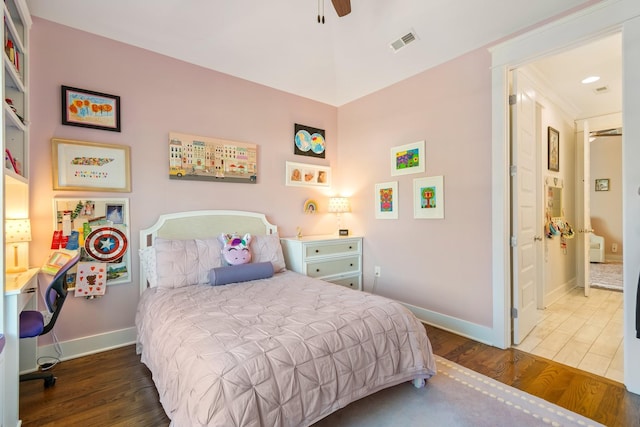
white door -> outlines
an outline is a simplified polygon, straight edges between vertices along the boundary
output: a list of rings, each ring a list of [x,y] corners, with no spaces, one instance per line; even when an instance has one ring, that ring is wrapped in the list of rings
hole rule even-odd
[[[590,292],[590,263],[589,259],[590,243],[590,236],[592,232],[590,218],[590,158],[589,123],[585,120],[583,123],[583,137],[576,137],[578,158],[577,163],[576,205],[581,208],[577,216],[578,225],[576,224],[577,254],[576,252],[577,264],[577,273],[578,286],[584,286],[584,296],[589,296]]]
[[[538,184],[536,134],[536,104],[533,86],[528,78],[517,70],[512,73],[513,84],[511,94],[515,96],[515,104],[512,103],[511,118],[511,158],[512,170],[511,174],[512,210],[511,214],[512,234],[512,249],[511,253],[512,267],[512,316],[513,344],[519,344],[533,328],[538,320],[536,295],[538,282],[537,265],[537,245],[542,244],[542,224],[538,224],[537,188]]]

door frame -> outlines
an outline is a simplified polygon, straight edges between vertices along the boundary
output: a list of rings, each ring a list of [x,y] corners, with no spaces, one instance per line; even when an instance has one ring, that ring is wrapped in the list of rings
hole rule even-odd
[[[492,188],[492,224],[493,318],[493,345],[504,349],[511,345],[511,327],[510,318],[511,306],[510,253],[509,239],[511,226],[509,216],[511,205],[509,183],[509,137],[508,72],[513,69],[542,57],[557,53],[616,32],[623,31],[623,92],[640,89],[640,53],[636,53],[640,38],[640,3],[635,0],[612,0],[599,3],[489,49],[492,56]],[[630,366],[631,356],[640,356],[640,343],[627,338],[635,335],[631,313],[631,300],[635,301],[635,289],[625,285],[625,354],[625,385],[633,392],[640,392],[640,369]],[[640,238],[625,225],[640,209],[640,202],[636,191],[625,188],[623,196],[625,207],[623,211],[623,238],[629,247],[635,242],[640,242]],[[630,142],[640,136],[640,125],[625,119],[625,133],[623,137],[623,158],[640,154],[640,144]],[[638,271],[631,271],[630,259],[640,259],[640,248],[624,252],[624,283],[631,284],[633,276],[637,280]],[[623,118],[631,118],[640,114],[640,103],[624,98],[623,103]],[[640,181],[640,172],[631,171],[623,165],[623,187],[637,186]],[[633,202],[628,201],[635,194]]]

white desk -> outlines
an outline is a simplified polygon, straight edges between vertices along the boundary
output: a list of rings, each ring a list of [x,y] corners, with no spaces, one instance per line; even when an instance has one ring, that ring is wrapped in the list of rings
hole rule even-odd
[[[4,352],[4,395],[5,399],[3,427],[17,427],[21,425],[19,418],[19,398],[20,348],[19,315],[37,292],[37,274],[41,269],[33,268],[23,273],[9,274],[5,275],[5,329],[4,333],[6,340]]]

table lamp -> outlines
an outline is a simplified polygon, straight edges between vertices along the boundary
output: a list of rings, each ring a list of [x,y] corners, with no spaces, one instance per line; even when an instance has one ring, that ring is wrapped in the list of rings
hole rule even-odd
[[[350,212],[350,203],[348,198],[344,197],[332,197],[329,199],[328,212],[337,214],[338,234],[344,236],[348,235],[348,229],[341,229],[341,214],[346,212]]]
[[[28,242],[31,241],[31,229],[29,219],[7,219],[5,222],[5,243],[12,246],[12,250],[6,250],[6,273],[14,273],[26,271],[28,264]]]

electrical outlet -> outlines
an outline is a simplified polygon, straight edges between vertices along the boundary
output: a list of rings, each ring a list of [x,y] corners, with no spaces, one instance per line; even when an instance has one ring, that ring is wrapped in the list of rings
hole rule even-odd
[[[380,277],[381,275],[381,270],[380,266],[375,266],[374,271],[375,278],[376,277]]]
[[[616,253],[618,249],[618,247],[617,243],[612,243],[611,249],[612,253]]]

